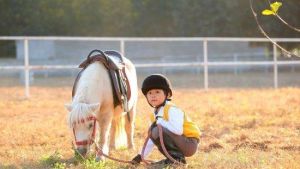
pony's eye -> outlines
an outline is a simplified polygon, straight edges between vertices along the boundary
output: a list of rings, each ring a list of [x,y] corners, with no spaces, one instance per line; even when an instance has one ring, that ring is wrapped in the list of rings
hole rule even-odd
[[[90,129],[94,126],[93,125],[91,122],[88,126],[89,130]]]

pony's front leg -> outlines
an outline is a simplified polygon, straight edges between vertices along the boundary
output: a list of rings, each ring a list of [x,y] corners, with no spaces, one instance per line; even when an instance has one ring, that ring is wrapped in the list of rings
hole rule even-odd
[[[134,105],[132,109],[128,112],[129,114],[128,116],[128,113],[125,121],[125,127],[127,138],[127,144],[129,149],[133,149],[135,148],[134,145],[133,139],[134,135],[135,123],[136,107],[136,105]]]
[[[111,126],[112,117],[108,115],[99,122],[100,128],[100,132],[99,147],[102,153],[108,155],[109,151],[108,140],[109,133]],[[96,156],[96,159],[97,161],[104,160],[104,156],[100,153],[98,152]]]

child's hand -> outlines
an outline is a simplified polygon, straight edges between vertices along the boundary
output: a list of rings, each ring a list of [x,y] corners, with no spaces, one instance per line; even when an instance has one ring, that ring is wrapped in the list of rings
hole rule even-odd
[[[131,161],[131,164],[139,164],[142,160],[141,155],[140,154],[136,155]]]

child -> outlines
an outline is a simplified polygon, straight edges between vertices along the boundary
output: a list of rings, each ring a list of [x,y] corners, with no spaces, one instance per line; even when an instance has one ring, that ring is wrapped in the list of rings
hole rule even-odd
[[[158,149],[167,159],[157,162],[160,164],[173,164],[174,162],[170,159],[166,155],[163,150],[160,142],[157,124],[161,124],[162,128],[164,145],[169,155],[174,159],[179,162],[186,164],[185,157],[189,157],[196,153],[198,146],[200,136],[200,132],[198,127],[193,123],[183,111],[170,102],[172,94],[171,84],[168,79],[164,76],[160,74],[154,74],[147,77],[144,81],[142,85],[142,91],[146,98],[150,106],[154,108],[154,112],[152,115],[152,124],[149,130],[150,138],[147,143],[145,149],[144,154],[144,158],[149,155],[155,145]],[[139,154],[132,159],[132,164],[137,164],[142,161],[141,154]]]

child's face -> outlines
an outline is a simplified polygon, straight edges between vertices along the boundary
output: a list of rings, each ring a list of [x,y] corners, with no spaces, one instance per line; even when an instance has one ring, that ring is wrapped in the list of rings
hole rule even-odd
[[[161,89],[152,89],[148,91],[146,95],[146,97],[149,103],[154,107],[161,105],[165,100],[166,98],[166,96],[163,90]]]

